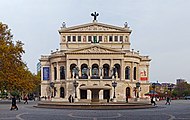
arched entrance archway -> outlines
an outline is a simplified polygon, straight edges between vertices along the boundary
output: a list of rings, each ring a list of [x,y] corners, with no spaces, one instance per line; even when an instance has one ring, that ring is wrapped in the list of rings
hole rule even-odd
[[[126,90],[126,97],[130,98],[131,97],[130,94],[130,87],[127,87]]]

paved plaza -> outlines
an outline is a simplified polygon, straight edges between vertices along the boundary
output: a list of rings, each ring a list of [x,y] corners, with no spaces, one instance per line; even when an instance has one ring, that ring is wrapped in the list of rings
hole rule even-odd
[[[10,111],[10,105],[8,102],[4,103],[0,102],[0,120],[183,120],[190,120],[190,100],[173,100],[171,104],[172,105],[165,105],[165,101],[161,101],[157,103],[157,107],[156,108],[144,109],[138,109],[118,110],[82,110],[62,109],[50,109],[38,108],[32,107],[38,103],[35,101],[29,101],[29,104],[18,103],[19,110],[17,112],[16,110]]]

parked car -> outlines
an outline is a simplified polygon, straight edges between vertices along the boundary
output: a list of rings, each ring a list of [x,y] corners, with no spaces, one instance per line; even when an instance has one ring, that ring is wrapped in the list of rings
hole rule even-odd
[[[184,97],[187,101],[189,99],[190,101],[190,96],[186,96]]]

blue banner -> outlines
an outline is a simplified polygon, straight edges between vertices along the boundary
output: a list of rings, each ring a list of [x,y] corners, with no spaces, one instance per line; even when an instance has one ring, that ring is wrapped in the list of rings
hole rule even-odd
[[[50,71],[49,67],[43,67],[43,80],[49,80],[49,77],[50,73],[49,75]]]

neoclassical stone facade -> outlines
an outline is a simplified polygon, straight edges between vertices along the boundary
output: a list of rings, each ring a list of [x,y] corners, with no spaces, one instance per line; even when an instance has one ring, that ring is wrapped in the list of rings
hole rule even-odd
[[[41,67],[41,96],[45,96],[51,98],[51,100],[64,101],[68,101],[69,96],[72,95],[76,101],[105,101],[107,98],[116,100],[117,101],[126,101],[126,95],[129,99],[138,98],[147,98],[144,94],[149,92],[149,63],[151,60],[148,56],[144,56],[140,55],[138,51],[136,52],[130,48],[130,37],[131,31],[127,25],[123,27],[114,26],[97,22],[95,19],[92,23],[85,24],[72,27],[67,27],[64,23],[59,31],[60,37],[60,49],[46,56],[42,55],[40,59]],[[136,87],[136,83],[140,83],[140,87]],[[114,88],[113,82],[117,83]],[[115,90],[115,96],[113,95]]]

